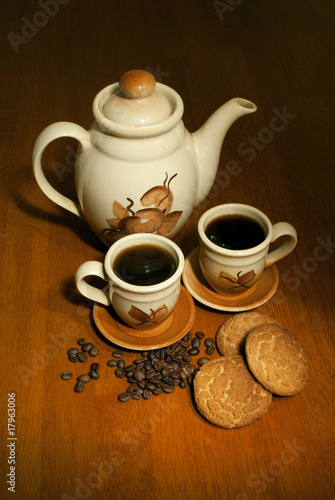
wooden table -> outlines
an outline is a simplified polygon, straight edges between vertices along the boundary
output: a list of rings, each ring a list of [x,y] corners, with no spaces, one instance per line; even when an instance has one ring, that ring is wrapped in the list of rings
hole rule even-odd
[[[334,197],[335,175],[334,117],[335,113],[334,28],[335,4],[329,1],[275,0],[268,2],[234,0],[146,2],[141,0],[98,2],[86,0],[42,0],[38,2],[3,2],[1,21],[2,64],[1,95],[1,195],[0,199],[2,408],[1,423],[1,499],[191,499],[331,499],[335,497],[334,466],[334,241]],[[237,121],[228,132],[222,151],[217,180],[206,200],[197,208],[176,240],[186,256],[197,244],[196,223],[206,209],[228,201],[255,205],[275,222],[285,220],[295,225],[300,239],[294,252],[277,264],[280,280],[276,294],[257,310],[273,316],[295,334],[307,351],[310,364],[310,379],[304,391],[295,397],[275,397],[265,417],[244,428],[229,431],[211,425],[196,411],[191,388],[143,400],[120,403],[116,396],[125,390],[125,380],[116,378],[106,364],[114,348],[96,329],[91,317],[92,305],[79,296],[74,286],[74,272],[84,260],[103,260],[106,248],[84,222],[53,204],[39,189],[32,175],[31,156],[35,139],[46,125],[60,120],[73,121],[88,129],[92,120],[91,102],[98,91],[118,79],[124,71],[136,67],[149,69],[162,82],[174,88],[185,102],[184,124],[191,132],[197,129],[216,108],[235,95],[256,102],[259,111]],[[90,383],[82,394],[73,393],[73,383],[60,380],[60,373],[70,367],[77,376],[83,367],[70,365],[65,352],[84,336],[99,348],[100,380]],[[46,176],[64,194],[74,197],[73,156],[77,143],[64,139],[51,144],[44,156]],[[196,302],[196,316],[191,332],[203,331],[213,339],[219,326],[233,314],[215,310]],[[8,474],[15,472],[15,496],[9,491]],[[16,409],[15,423],[7,422],[6,407]],[[139,354],[127,351],[123,358],[129,363]],[[15,439],[8,433],[15,424]],[[7,460],[15,459],[13,470]]]

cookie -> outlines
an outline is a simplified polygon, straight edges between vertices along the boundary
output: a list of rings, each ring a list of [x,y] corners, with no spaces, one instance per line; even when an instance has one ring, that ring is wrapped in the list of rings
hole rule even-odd
[[[195,402],[200,413],[210,422],[218,426],[225,428],[239,428],[247,425],[260,418],[266,413],[270,406],[272,399],[271,393],[264,389],[254,378],[248,369],[242,356],[224,356],[207,361],[196,374],[193,382]]]
[[[245,348],[246,356],[248,365],[254,376],[266,389],[274,394],[282,396],[291,396],[301,392],[308,380],[308,362],[307,355],[302,345],[294,335],[283,327],[272,324],[264,324],[254,328],[249,334],[246,341]]]
[[[244,350],[245,340],[249,332],[255,327],[264,323],[273,323],[279,325],[279,323],[274,319],[255,311],[237,314],[230,318],[221,325],[216,334],[216,343],[218,351],[222,355],[231,356],[244,354]]]

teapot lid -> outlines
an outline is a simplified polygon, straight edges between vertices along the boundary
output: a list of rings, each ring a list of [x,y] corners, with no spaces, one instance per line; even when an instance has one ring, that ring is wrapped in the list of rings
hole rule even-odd
[[[136,69],[127,72],[122,75],[116,90],[105,102],[102,109],[102,114],[109,120],[115,123],[125,125],[139,127],[158,124],[170,117],[174,110],[170,102],[163,93],[159,92],[156,87],[156,81],[154,77],[150,72],[144,70]]]

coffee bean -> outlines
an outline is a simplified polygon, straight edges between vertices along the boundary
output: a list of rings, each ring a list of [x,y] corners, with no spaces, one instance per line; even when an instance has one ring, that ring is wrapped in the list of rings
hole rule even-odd
[[[151,383],[152,382],[148,382],[145,384],[145,388],[153,392],[156,388],[155,384]]]
[[[91,368],[91,370],[96,371],[100,370],[99,369],[99,364],[97,363],[92,363]]]
[[[133,360],[133,364],[138,365],[138,364],[143,363],[143,357],[139,357]]]
[[[146,383],[146,380],[143,380],[137,383],[137,385],[141,388],[145,389],[147,381]]]
[[[81,348],[82,352],[88,352],[94,347],[92,343],[88,343],[84,344]]]
[[[131,394],[132,398],[132,399],[137,400],[141,399],[142,395],[141,394],[137,392],[134,392]]]
[[[153,360],[156,356],[155,357],[155,353],[154,351],[150,351],[147,357],[148,357],[149,360]]]
[[[209,361],[209,358],[205,357],[200,357],[202,358],[199,358],[197,362],[199,366],[201,366],[208,361]]]
[[[206,347],[210,347],[214,345],[215,342],[214,339],[210,338],[206,338],[204,342],[204,344]]]
[[[144,371],[143,370],[139,370],[137,369],[135,370],[133,375],[135,379],[139,382],[145,379],[146,377],[146,375]]]
[[[86,354],[87,353],[82,352],[78,352],[77,356],[80,362],[86,362],[88,358]]]
[[[72,377],[73,376],[71,372],[67,371],[66,371],[61,374],[61,378],[64,380],[70,380]]]
[[[87,374],[83,374],[79,376],[78,375],[77,380],[79,382],[88,383],[91,379],[91,377]]]
[[[80,381],[81,382],[77,382],[74,387],[74,391],[78,393],[80,393],[84,391],[85,387],[85,386],[84,382]]]
[[[206,348],[206,354],[210,355],[214,353],[215,349],[215,346],[210,346]]]
[[[153,394],[156,396],[160,395],[163,391],[161,387],[157,387],[152,391],[152,395]]]
[[[201,344],[201,343],[200,339],[196,337],[197,338],[193,338],[191,341],[191,344],[193,348],[199,348]]]
[[[195,356],[199,354],[200,350],[197,348],[190,348],[188,352],[190,356]]]
[[[163,359],[165,355],[165,349],[163,348],[159,349],[158,348],[155,352],[156,358],[159,359]]]
[[[79,349],[77,348],[70,348],[69,350],[68,348],[67,354],[69,355],[73,354],[76,355],[79,351]]]
[[[180,349],[178,354],[181,356],[182,356],[186,353],[187,353],[188,348],[189,346],[188,347],[184,347]]]
[[[151,382],[157,385],[158,384],[160,383],[161,379],[162,378],[160,374],[155,376],[151,378],[150,377],[150,382]]]
[[[187,383],[186,380],[180,380],[179,385],[180,388],[185,389],[187,387]]]
[[[117,362],[118,369],[119,368],[124,368],[125,366],[125,361],[123,359],[119,359]]]
[[[153,393],[150,390],[146,389],[144,390],[142,395],[143,399],[147,400],[151,397]]]
[[[117,366],[117,361],[112,359],[110,359],[107,363],[107,364],[109,367],[113,367]]]
[[[125,376],[125,373],[123,369],[121,368],[117,368],[114,373],[116,377],[121,378]]]
[[[100,378],[99,373],[95,372],[97,371],[91,370],[89,373],[90,378],[94,379],[95,380],[99,378],[99,376]]]
[[[205,335],[203,332],[199,331],[197,332],[195,333],[197,334],[195,334],[197,338],[202,339],[206,336]]]
[[[77,342],[79,346],[83,346],[86,342],[85,338],[81,338],[77,340]]]
[[[89,351],[89,355],[93,357],[96,357],[98,355],[99,351],[99,349],[97,347],[93,346]]]
[[[176,379],[180,379],[180,375],[178,371],[174,370],[173,370],[170,375],[170,377]]]
[[[78,358],[76,354],[72,354],[68,355],[68,357],[69,361],[74,362],[74,363],[78,361]]]
[[[130,401],[128,400],[132,399],[132,394],[128,392],[124,392],[126,393],[119,394],[118,398],[119,400],[119,401],[123,402]]]
[[[154,363],[154,368],[156,371],[160,371],[162,369],[163,365],[163,363],[161,359],[160,359]]]
[[[174,379],[170,377],[164,377],[162,380],[164,384],[171,385],[175,384],[174,383]]]
[[[137,380],[135,378],[131,377],[127,377],[127,381],[130,383],[137,383]],[[122,378],[121,376],[120,378]]]
[[[182,358],[184,360],[182,361],[188,362],[188,363],[192,361],[192,357],[190,355],[186,354],[184,354]]]
[[[174,385],[164,384],[162,388],[162,391],[166,393],[171,393],[175,390],[175,386]]]
[[[182,340],[181,342],[181,346],[185,348],[188,348],[190,346],[189,342]]]
[[[192,334],[190,331],[182,337],[182,340],[186,342],[187,342],[191,339],[192,335]]]
[[[167,363],[171,363],[172,359],[172,355],[171,354],[167,354],[165,357],[165,359]]]
[[[124,367],[124,370],[127,374],[127,372],[134,371],[134,369],[133,365],[128,365]]]
[[[164,377],[170,376],[169,375],[172,370],[170,367],[167,366],[165,367],[161,370],[161,375]]]
[[[136,383],[131,383],[128,387],[126,392],[133,392],[136,388]]]
[[[156,375],[156,371],[152,368],[153,369],[148,370],[145,375],[148,380]]]
[[[112,354],[112,356],[115,358],[122,358],[123,356],[123,352],[121,351],[115,350],[117,351],[113,351]]]

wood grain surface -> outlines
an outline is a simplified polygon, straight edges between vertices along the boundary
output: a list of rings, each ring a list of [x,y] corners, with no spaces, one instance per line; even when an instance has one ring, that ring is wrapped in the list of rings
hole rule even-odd
[[[335,499],[334,462],[334,381],[335,157],[334,134],[335,40],[334,35],[335,3],[324,0],[238,0],[99,1],[73,0],[1,1],[1,131],[0,135],[1,361],[1,454],[0,499],[165,499],[215,500],[276,499]],[[277,265],[280,277],[279,288],[271,300],[257,309],[273,316],[299,339],[308,353],[311,377],[303,393],[293,397],[275,397],[266,416],[244,428],[228,431],[210,424],[196,410],[191,388],[149,399],[120,403],[116,396],[127,386],[106,364],[115,346],[104,339],[92,322],[92,304],[79,296],[74,285],[74,272],[84,260],[103,260],[106,248],[83,221],[53,204],[40,190],[32,174],[31,157],[36,136],[50,123],[65,120],[89,128],[92,121],[92,101],[97,92],[131,68],[149,69],[159,81],[177,90],[185,103],[184,124],[192,132],[200,127],[212,112],[231,97],[243,97],[257,103],[258,111],[237,121],[229,130],[222,151],[217,179],[208,197],[195,211],[176,240],[186,256],[198,243],[196,224],[203,211],[220,203],[241,202],[261,208],[273,222],[288,221],[296,227],[299,239],[296,249]],[[73,393],[73,383],[60,380],[60,373],[70,368],[77,377],[84,367],[70,364],[65,353],[81,336],[99,347],[100,379],[90,383],[82,394]],[[75,200],[73,163],[76,141],[61,139],[48,146],[44,158],[46,176],[55,187]],[[233,314],[214,310],[196,301],[196,316],[191,332],[202,331],[213,339],[219,326]],[[15,393],[15,441],[9,434],[7,407]],[[128,364],[139,354],[131,350],[123,355]],[[15,471],[15,493],[10,490],[9,475]]]

